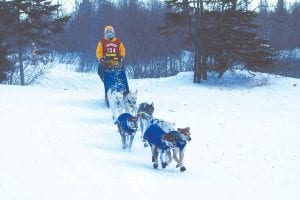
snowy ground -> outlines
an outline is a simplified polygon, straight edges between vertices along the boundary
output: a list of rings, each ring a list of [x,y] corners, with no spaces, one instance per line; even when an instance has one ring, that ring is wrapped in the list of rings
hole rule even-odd
[[[192,73],[181,73],[174,77],[158,79],[128,80],[131,88],[139,90],[139,101],[153,101],[155,105],[155,116],[176,123],[178,127],[190,126],[193,140],[187,145],[185,164],[187,171],[180,173],[173,163],[165,169],[153,170],[151,160],[150,149],[143,147],[138,133],[131,152],[122,150],[119,136],[111,118],[111,111],[105,107],[103,96],[103,88],[96,74],[84,74],[67,71],[65,65],[59,65],[46,77],[34,85],[25,87],[0,85],[0,200],[7,200],[136,200],[168,199],[173,200],[191,199],[220,200],[298,200],[300,196],[300,80],[296,79],[261,75],[254,77],[237,76],[237,80],[232,80],[231,76],[227,76],[220,80],[212,79],[199,85],[192,83]]]

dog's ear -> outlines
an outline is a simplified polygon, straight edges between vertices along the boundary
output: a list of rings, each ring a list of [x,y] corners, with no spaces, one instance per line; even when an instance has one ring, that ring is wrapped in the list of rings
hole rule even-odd
[[[149,105],[154,106],[154,102],[153,102]]]
[[[182,133],[186,135],[190,135],[191,133],[190,132],[190,128],[188,127],[181,129]]]
[[[190,127],[185,127],[187,128],[177,128],[177,131],[182,134],[188,135],[192,134],[190,132]]]
[[[187,128],[178,128],[177,131],[182,132],[190,132],[190,127],[185,127]]]

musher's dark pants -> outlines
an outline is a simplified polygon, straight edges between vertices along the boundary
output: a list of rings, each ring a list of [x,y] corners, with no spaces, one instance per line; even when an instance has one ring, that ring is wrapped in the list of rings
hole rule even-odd
[[[102,81],[103,83],[104,81],[103,82],[104,71],[104,63],[100,64],[102,63],[99,63],[97,72],[99,76]]]

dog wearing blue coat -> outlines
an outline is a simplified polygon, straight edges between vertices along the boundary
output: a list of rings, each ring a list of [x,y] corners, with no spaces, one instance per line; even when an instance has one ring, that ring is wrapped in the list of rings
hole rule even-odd
[[[144,134],[144,138],[149,144],[151,148],[152,154],[152,160],[154,169],[158,168],[158,156],[160,155],[161,166],[163,169],[171,163],[172,159],[171,155],[173,152],[173,158],[177,163],[177,167],[179,167],[182,172],[186,170],[185,166],[183,165],[183,161],[185,149],[187,141],[191,141],[190,132],[190,127],[184,128],[178,128],[177,131],[171,131],[167,133],[158,125],[155,124],[148,127]],[[179,154],[179,156],[176,155]]]
[[[117,119],[114,123],[118,126],[118,130],[120,134],[122,143],[122,147],[124,150],[127,149],[131,150],[132,142],[133,144],[134,137],[138,128],[138,118],[129,113],[122,113]]]
[[[160,159],[162,168],[165,168],[172,160],[170,152],[170,149],[174,148],[175,142],[172,138],[168,137],[169,136],[161,127],[156,124],[152,125],[150,125],[146,130],[143,136],[144,140],[146,140],[149,144],[151,148],[152,154],[152,160],[154,169],[158,168],[158,157],[160,154]]]

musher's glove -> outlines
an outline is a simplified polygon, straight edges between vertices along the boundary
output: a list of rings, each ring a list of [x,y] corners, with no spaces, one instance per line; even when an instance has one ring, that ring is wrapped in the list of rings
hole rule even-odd
[[[106,62],[107,61],[115,59],[113,58],[115,57],[107,56],[109,57],[105,57]]]
[[[105,62],[106,59],[103,57],[100,59],[99,58],[99,63],[101,63]]]

